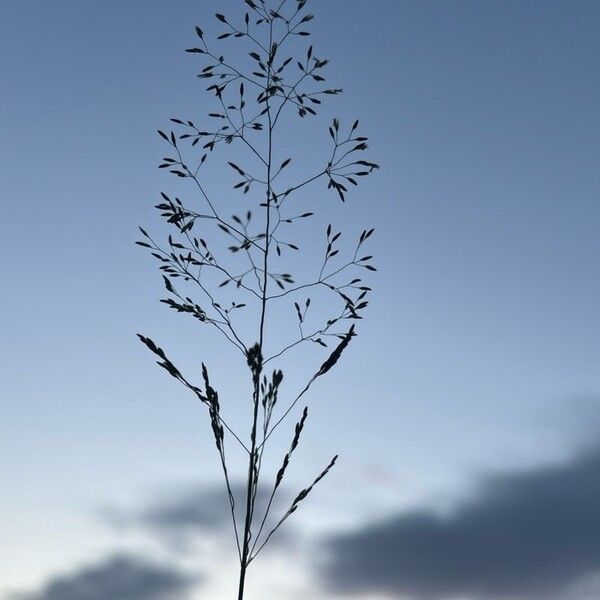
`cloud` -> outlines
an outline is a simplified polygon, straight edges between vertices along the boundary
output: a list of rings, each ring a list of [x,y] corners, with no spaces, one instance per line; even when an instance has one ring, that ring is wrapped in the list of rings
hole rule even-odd
[[[135,514],[134,519],[140,525],[151,530],[165,533],[194,535],[200,532],[220,532],[231,527],[231,514],[227,494],[223,486],[212,486],[206,487],[197,485],[188,487],[175,493],[163,497],[151,504],[141,509]],[[239,485],[234,488],[237,506],[241,500]]]
[[[567,592],[580,580],[600,570],[600,447],[583,453],[566,463],[522,472],[484,478],[479,496],[457,507],[448,517],[442,517],[426,511],[404,513],[380,522],[367,525],[357,531],[338,534],[325,541],[331,559],[322,572],[328,586],[339,591],[354,594],[378,593],[393,597],[426,600],[445,600],[452,597],[473,598],[480,600],[536,600],[567,597]]]
[[[136,510],[126,511],[110,508],[100,511],[104,521],[120,529],[131,526],[137,527],[151,540],[167,543],[167,549],[179,551],[179,560],[197,556],[197,549],[191,544],[206,541],[209,551],[221,545],[233,552],[235,546],[228,495],[224,486],[195,484],[173,489],[172,493],[160,497]],[[116,552],[99,562],[89,563],[69,573],[52,575],[38,591],[13,593],[7,600],[186,600],[193,588],[203,582],[203,578],[184,572],[173,562],[158,562],[124,552]],[[255,503],[255,517],[261,521],[271,492],[266,488],[259,491]],[[231,486],[235,501],[241,513],[245,507],[246,487],[241,482]],[[281,494],[283,498],[274,500],[271,509],[273,514],[279,517],[285,495]],[[274,538],[275,547],[288,540],[284,534]],[[267,521],[262,538],[270,530]],[[238,528],[243,524],[238,514]]]
[[[194,551],[194,544],[206,542],[212,544],[216,543],[231,550],[235,548],[231,511],[225,484],[194,484],[173,489],[170,493],[162,495],[136,509],[128,511],[109,509],[102,510],[104,520],[118,528],[134,526],[143,532],[166,544],[172,550],[176,550],[185,554]],[[238,534],[243,530],[246,496],[246,485],[241,482],[234,482],[231,487],[235,503]],[[287,496],[284,492],[278,490],[270,509],[268,518],[263,529],[263,535],[269,532],[273,525],[273,519],[281,517]],[[266,486],[259,489],[255,501],[255,525],[261,522],[267,506],[271,490]],[[280,545],[288,540],[285,531],[279,531],[272,539],[274,546]]]
[[[213,532],[220,533],[232,527],[232,517],[227,493],[224,485],[205,486],[201,485],[194,485],[162,498],[153,504],[139,510],[134,518],[139,524],[150,529],[168,531],[172,533],[184,533]],[[232,492],[235,504],[238,523],[241,523],[241,518],[245,510],[246,492],[246,485],[241,483],[232,483]],[[265,488],[260,488],[255,498],[255,514],[262,516],[266,507],[269,494]],[[279,495],[275,499],[272,510],[277,510],[280,506]]]
[[[98,512],[103,522],[123,533],[134,527],[144,533],[146,542],[161,542],[161,550],[176,550],[179,554],[176,558],[180,560],[196,553],[197,549],[191,545],[197,541],[206,541],[208,534],[216,534],[208,540],[209,549],[217,543],[227,544],[233,552],[235,546],[228,497],[224,486],[192,484],[183,486],[173,486],[172,493],[159,495],[137,509],[127,510],[114,507],[105,507]],[[71,574],[51,576],[42,590],[36,593],[21,593],[11,596],[9,600],[159,600],[175,598],[179,600],[186,598],[185,592],[194,584],[200,582],[198,577],[192,578],[177,568],[173,562],[159,563],[125,553],[113,552],[103,562],[89,563]],[[234,486],[234,492],[241,507],[242,484]],[[259,497],[260,504],[264,505],[264,492]]]
[[[126,554],[115,554],[99,564],[85,566],[68,575],[52,577],[39,592],[13,595],[10,600],[182,600],[188,597],[188,593],[197,579],[185,574],[171,565],[160,564]]]

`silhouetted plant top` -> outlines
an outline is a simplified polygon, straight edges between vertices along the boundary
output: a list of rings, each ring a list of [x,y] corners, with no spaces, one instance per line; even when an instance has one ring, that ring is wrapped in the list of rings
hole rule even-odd
[[[163,191],[157,209],[172,231],[164,244],[140,228],[142,239],[136,243],[150,250],[160,269],[167,294],[161,301],[169,307],[215,329],[244,356],[253,385],[251,430],[247,442],[223,420],[218,392],[212,387],[206,365],[202,364],[202,385],[191,382],[152,339],[140,334],[141,341],[158,357],[158,364],[193,393],[206,406],[225,479],[240,562],[239,600],[243,597],[246,569],[276,531],[336,463],[336,455],[308,487],[298,493],[287,511],[269,529],[265,528],[273,500],[297,447],[308,416],[306,406],[295,427],[291,444],[274,479],[269,502],[256,530],[254,505],[260,481],[262,459],[267,441],[315,381],[336,364],[356,333],[354,322],[361,319],[371,287],[363,281],[364,272],[375,271],[371,255],[362,252],[374,229],[363,229],[349,248],[343,248],[341,231],[335,231],[331,223],[324,226],[323,253],[310,278],[298,282],[287,263],[304,245],[293,237],[298,225],[315,217],[315,210],[301,210],[302,193],[321,181],[342,202],[361,179],[379,168],[377,164],[361,157],[368,148],[367,138],[360,134],[358,119],[345,126],[335,117],[328,127],[329,148],[318,169],[299,178],[293,171],[293,139],[281,127],[283,119],[317,117],[326,98],[339,95],[343,90],[325,85],[325,72],[330,61],[318,57],[311,44],[298,54],[292,41],[307,38],[313,15],[305,11],[307,0],[288,1],[244,0],[248,11],[238,20],[216,13],[223,30],[216,40],[236,40],[247,48],[232,62],[207,37],[200,27],[194,28],[198,44],[185,50],[202,61],[197,77],[208,82],[207,92],[213,96],[215,106],[202,121],[172,118],[173,130],[158,130],[169,150],[158,167],[180,179],[189,181],[195,197],[185,201]],[[307,384],[278,412],[282,371],[276,368],[268,375],[264,367],[301,344],[329,348],[320,368],[307,378]],[[242,524],[236,511],[225,451],[226,431],[248,456],[247,494]],[[209,166],[223,146],[235,145],[246,154],[221,157],[233,176],[232,189],[241,196],[240,210],[228,217],[231,204],[209,190],[214,171]],[[297,322],[297,335],[267,355],[265,325],[272,317],[273,306],[288,306],[290,318]],[[255,322],[254,339],[248,339],[248,325]]]

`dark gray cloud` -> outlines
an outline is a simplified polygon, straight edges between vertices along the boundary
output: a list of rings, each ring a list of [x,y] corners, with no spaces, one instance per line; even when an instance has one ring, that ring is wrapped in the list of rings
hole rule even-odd
[[[151,504],[139,510],[133,519],[146,528],[168,533],[187,534],[193,535],[199,532],[219,532],[231,526],[231,515],[226,491],[224,486],[214,486],[206,487],[197,485],[188,487],[171,494],[163,496]],[[235,487],[236,505],[240,502],[239,494],[240,490]]]
[[[201,582],[201,578],[185,573],[173,563],[161,563],[125,553],[115,553],[100,562],[88,564],[67,574],[53,575],[37,592],[21,592],[10,595],[8,600],[186,600],[193,587]],[[231,549],[235,549],[229,501],[225,487],[220,485],[203,486],[195,484],[162,496],[141,509],[129,513],[112,509],[102,511],[104,519],[118,527],[137,525],[145,532],[174,544],[177,549],[186,553],[190,551],[188,544],[213,533],[218,540],[230,540]],[[266,489],[257,493],[255,513],[261,520],[270,494]],[[240,483],[234,485],[232,489],[236,503],[242,513],[246,490],[245,486]],[[276,500],[272,505],[273,514],[279,518],[281,509],[281,500]],[[282,534],[275,539],[275,544],[285,541],[286,537]],[[238,517],[238,525],[243,522]],[[230,532],[231,538],[225,537]]]
[[[189,597],[188,593],[197,579],[193,578],[170,565],[160,564],[126,554],[116,554],[98,564],[86,566],[68,575],[52,577],[39,592],[12,595],[11,600],[183,600]]]
[[[212,532],[221,533],[232,528],[232,517],[226,489],[224,485],[204,486],[200,485],[192,486],[161,498],[152,504],[138,511],[133,518],[137,523],[149,529],[161,532],[173,534],[194,535],[201,533]],[[241,483],[234,483],[232,487],[238,523],[241,523],[245,508],[246,494],[246,485]],[[257,494],[255,502],[255,514],[262,516],[266,507],[269,493],[265,488],[261,488]],[[280,507],[279,494],[271,509],[276,512]]]
[[[340,591],[359,594],[370,592],[387,594],[391,597],[439,600],[457,596],[488,600],[536,600],[567,597],[566,590],[579,579],[600,569],[600,448],[582,454],[567,463],[523,472],[485,478],[477,497],[460,505],[450,516],[444,518],[430,512],[404,513],[358,530],[333,536],[326,544],[331,559],[323,574],[328,585]]]
[[[194,544],[208,540],[233,551],[235,547],[231,511],[225,484],[195,484],[173,489],[165,494],[160,494],[139,508],[129,511],[106,509],[102,512],[104,519],[117,528],[136,527],[164,543],[171,549],[185,554],[194,551]],[[263,531],[263,535],[269,532],[274,524],[288,507],[285,503],[288,499],[286,493],[278,491],[273,502]],[[243,529],[243,521],[245,513],[246,487],[242,482],[232,483],[232,492],[235,502],[238,533]],[[257,493],[255,501],[255,524],[261,523],[272,490],[264,485]],[[268,546],[277,546],[288,541],[286,532],[279,530]]]

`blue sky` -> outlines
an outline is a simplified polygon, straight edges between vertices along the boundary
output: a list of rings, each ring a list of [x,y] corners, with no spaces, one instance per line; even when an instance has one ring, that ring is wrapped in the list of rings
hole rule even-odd
[[[319,205],[323,219],[353,235],[369,225],[377,229],[371,245],[379,270],[372,280],[374,293],[359,335],[335,372],[314,387],[305,448],[291,481],[301,487],[338,450],[342,461],[296,521],[311,531],[322,532],[370,522],[374,514],[398,516],[420,508],[448,510],[497,473],[531,472],[578,457],[598,439],[600,378],[600,252],[599,229],[600,83],[597,74],[599,7],[595,2],[421,2],[332,0],[312,3],[315,53],[332,61],[328,81],[346,92],[323,105],[322,118],[299,129],[292,118],[287,139],[302,168],[327,144],[327,120],[338,115],[348,123],[358,116],[381,170],[360,186],[343,206],[320,185],[305,200]],[[156,169],[165,145],[156,134],[174,115],[200,121],[213,102],[195,76],[202,62],[182,51],[195,43],[193,25],[202,25],[209,35],[221,32],[211,13],[239,14],[239,1],[111,2],[36,2],[25,0],[0,5],[0,42],[3,89],[0,99],[3,284],[0,292],[2,345],[0,471],[0,594],[30,589],[89,562],[136,570],[127,560],[101,563],[113,550],[143,546],[145,533],[113,528],[105,514],[132,511],[183,486],[215,484],[220,476],[205,417],[195,402],[157,369],[134,335],[140,331],[161,342],[188,371],[206,361],[235,426],[243,425],[246,382],[230,374],[244,365],[219,339],[160,306],[161,280],[149,258],[133,244],[138,223],[162,236],[166,231],[152,209],[162,191],[184,188]],[[311,355],[301,353],[286,363],[292,390]],[[231,173],[217,169],[210,183],[216,192],[231,194]],[[203,599],[227,590],[207,581]],[[296,577],[310,587],[310,575],[300,571]],[[285,447],[288,431],[276,440]]]

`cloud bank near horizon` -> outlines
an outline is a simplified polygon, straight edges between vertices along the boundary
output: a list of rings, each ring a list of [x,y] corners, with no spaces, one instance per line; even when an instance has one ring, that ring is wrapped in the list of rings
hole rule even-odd
[[[188,485],[130,511],[112,509],[103,511],[102,516],[106,523],[120,529],[134,527],[166,551],[177,551],[169,560],[158,562],[150,558],[123,552],[114,552],[101,559],[88,562],[68,573],[51,575],[37,591],[23,591],[10,594],[6,600],[187,600],[192,590],[204,582],[204,577],[184,572],[179,566],[179,560],[193,555],[198,551],[194,541],[208,541],[211,548],[216,544],[235,554],[235,544],[227,493],[224,485],[215,483],[206,485],[198,484]],[[264,488],[256,496],[256,513],[262,517],[270,495]],[[237,505],[241,506],[246,490],[242,482],[233,482],[232,491]],[[275,538],[274,549],[286,543],[288,537],[284,534]],[[282,508],[283,496],[273,502],[272,508],[276,513]]]
[[[395,598],[409,598],[417,600],[443,600],[456,596],[489,600],[539,600],[553,598],[564,600],[580,580],[600,571],[600,445],[561,464],[483,478],[480,495],[461,504],[448,516],[443,517],[427,511],[415,511],[396,515],[383,521],[367,524],[355,531],[338,533],[325,542],[331,560],[321,573],[329,589],[350,595],[383,594]],[[576,598],[599,597],[582,592]],[[598,580],[593,578],[596,583],[596,593],[600,591]]]
[[[83,566],[69,574],[52,576],[37,592],[11,594],[9,600],[185,600],[189,597],[189,592],[200,579],[187,574],[170,564],[154,562],[148,559],[123,553],[117,553],[96,564],[91,564]]]
[[[456,597],[484,600],[589,600],[600,596],[600,449],[599,445],[559,464],[487,476],[480,481],[480,493],[462,502],[450,513],[443,516],[430,511],[420,510],[398,514],[378,522],[366,523],[357,530],[340,532],[322,540],[331,560],[316,568],[323,593],[331,592],[337,597],[370,597],[374,595],[407,600],[445,600]],[[84,565],[71,573],[52,576],[38,591],[11,595],[8,600],[185,600],[204,578],[181,571],[177,560],[158,562],[143,557],[115,552],[101,561]],[[224,490],[216,485],[193,485],[133,511],[124,517],[154,540],[163,544],[173,537],[191,541],[207,536],[220,537],[230,533],[231,521]],[[185,542],[176,548],[186,557],[195,550]],[[234,494],[242,494],[242,488],[234,485]]]

